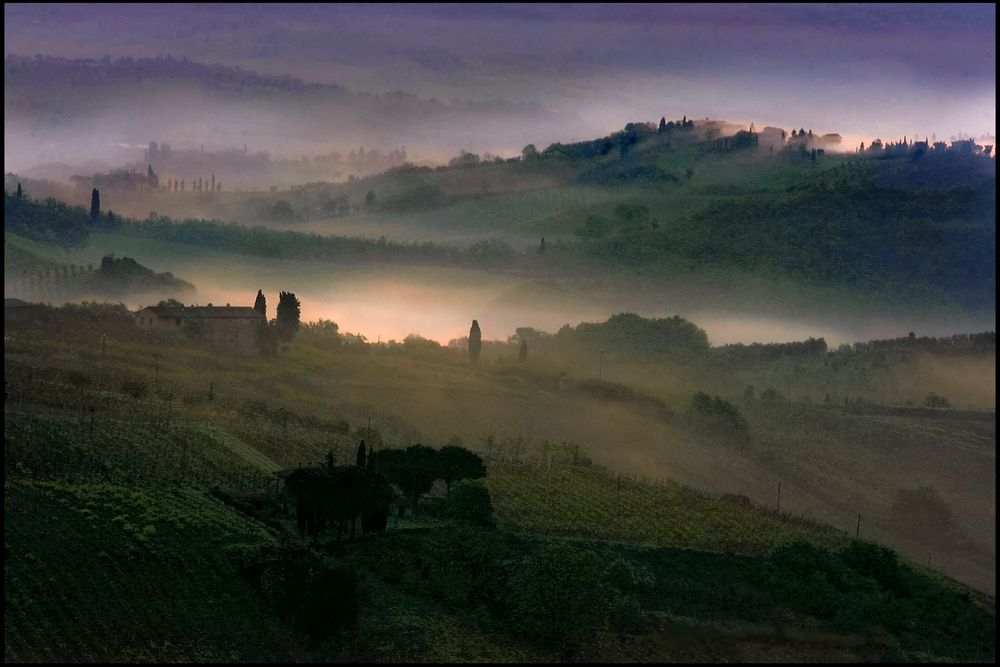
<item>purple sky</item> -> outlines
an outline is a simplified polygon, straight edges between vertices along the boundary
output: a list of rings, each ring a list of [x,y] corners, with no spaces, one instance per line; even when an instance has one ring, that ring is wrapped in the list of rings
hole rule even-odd
[[[991,5],[345,5],[5,5],[4,32],[6,53],[88,57],[168,54],[343,85],[371,92],[403,90],[426,97],[528,101],[578,113],[599,133],[621,127],[626,121],[688,115],[869,136],[995,134],[995,7]]]

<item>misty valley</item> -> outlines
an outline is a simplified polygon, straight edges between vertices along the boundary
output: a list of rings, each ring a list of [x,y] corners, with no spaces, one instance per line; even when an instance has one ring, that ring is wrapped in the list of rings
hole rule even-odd
[[[581,91],[592,75],[540,45],[535,66],[499,46],[425,47],[457,26],[533,29],[531,19],[567,38],[610,25],[645,44],[640,15],[658,32],[661,10],[698,35],[695,8],[639,6],[628,20],[581,7],[573,23],[552,7],[478,6],[397,8],[415,22],[399,61],[366,45],[395,21],[384,6],[290,6],[278,23],[275,5],[198,9],[204,40],[159,32],[175,19],[139,4],[115,16],[132,36],[110,36],[100,22],[109,8],[37,9],[21,5],[6,9],[5,146],[4,212],[5,662],[995,662],[996,223],[995,136],[866,135],[851,125],[814,129],[687,116],[712,107],[707,86],[680,100],[664,92],[654,119],[644,93],[600,104]],[[641,51],[605,37],[575,52],[583,64]],[[616,82],[642,88],[657,69],[637,56]],[[51,55],[25,56],[42,25],[51,30]],[[804,6],[788,12],[847,17],[861,9]],[[730,84],[746,105],[716,107],[743,118],[757,98]],[[89,33],[104,35],[110,56],[79,46]],[[416,93],[376,91],[410,76]],[[805,94],[800,116],[828,119]],[[314,41],[323,25],[344,42]]]

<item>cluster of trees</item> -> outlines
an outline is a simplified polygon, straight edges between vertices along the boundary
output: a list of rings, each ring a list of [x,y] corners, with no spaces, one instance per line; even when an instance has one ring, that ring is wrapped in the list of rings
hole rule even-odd
[[[622,254],[618,238],[590,248],[590,252],[611,261],[652,261],[666,253],[702,262],[769,272],[777,270],[810,281],[866,288],[878,285],[910,290],[915,283],[953,296],[969,307],[992,301],[995,290],[995,181],[985,181],[974,187],[958,186],[929,191],[903,187],[881,187],[871,183],[822,183],[791,199],[753,198],[723,201],[676,225],[643,231],[631,236],[628,243],[637,249],[632,254]]]
[[[267,302],[262,290],[258,290],[253,308],[261,314],[264,322],[257,332],[256,342],[259,350],[265,355],[273,355],[277,353],[279,342],[290,342],[298,332],[301,326],[301,303],[292,292],[280,291],[275,318],[271,320],[267,320]]]
[[[924,352],[939,355],[957,355],[990,353],[995,352],[995,331],[974,333],[958,334],[940,337],[917,336],[911,331],[907,336],[890,339],[882,339],[841,345],[829,353],[831,359],[897,352],[901,353],[914,352]]]
[[[485,153],[482,158],[477,154],[466,152],[463,148],[458,156],[451,158],[448,162],[448,167],[465,167],[491,163],[502,163],[506,160],[500,156],[496,156],[489,153]]]
[[[771,343],[767,344],[755,343],[748,345],[738,343],[712,348],[712,356],[719,365],[728,368],[772,363],[783,358],[802,359],[800,360],[821,359],[827,352],[827,344],[823,338],[810,338],[804,341],[797,341],[786,343]]]
[[[694,123],[693,120],[688,120],[686,115],[679,121],[668,121],[662,116],[657,129],[658,133],[668,133],[676,128],[683,129],[689,129],[694,127]]]
[[[480,456],[460,446],[450,445],[437,450],[417,443],[404,450],[396,449],[383,449],[373,454],[374,466],[397,486],[411,501],[415,510],[421,495],[429,492],[436,480],[441,479],[445,481],[450,496],[453,482],[463,479],[478,479],[484,477],[486,473],[485,464]]]
[[[69,247],[85,245],[88,237],[91,218],[84,208],[70,205],[52,198],[36,201],[23,191],[18,183],[18,192],[13,194],[5,190],[5,208],[4,215],[5,231],[45,244]]]
[[[179,279],[169,272],[157,273],[128,257],[117,258],[112,254],[103,257],[99,268],[90,278],[91,285],[97,288],[112,289],[116,291],[131,290],[148,290],[160,288],[181,292],[189,292],[194,290],[194,286],[190,283]]]
[[[367,533],[384,532],[393,495],[392,489],[387,479],[374,471],[373,466],[333,466],[332,455],[327,465],[320,468],[303,468],[292,473],[286,480],[286,489],[295,497],[296,515],[301,536],[320,535],[335,524],[338,540],[349,528],[350,536],[354,537],[359,515],[362,521],[362,532]]]
[[[692,398],[687,413],[687,419],[693,429],[706,435],[722,438],[741,445],[747,445],[750,441],[749,425],[739,412],[735,405],[726,401],[718,396],[712,397],[702,392],[698,392]]]
[[[103,339],[135,340],[143,334],[134,324],[134,316],[124,304],[85,301],[78,303],[69,303],[56,307],[43,304],[32,304],[30,308],[30,317],[25,319],[23,325],[29,328],[39,327],[51,331],[71,332],[74,339],[92,342],[97,350]],[[4,324],[17,327],[22,323],[13,321]]]
[[[636,361],[655,359],[673,359],[703,356],[710,349],[707,334],[694,324],[678,316],[667,318],[645,318],[633,313],[619,313],[600,323],[582,323],[575,327],[565,325],[557,333],[553,341],[563,349],[596,356],[601,350],[607,353],[609,359]]]
[[[379,533],[385,530],[390,505],[395,498],[394,485],[409,499],[415,512],[421,495],[429,492],[437,479],[444,480],[448,488],[449,510],[455,515],[483,525],[491,523],[492,509],[485,488],[472,485],[461,486],[452,500],[452,484],[459,480],[472,480],[484,477],[486,472],[483,460],[476,454],[460,446],[446,446],[439,450],[417,444],[404,449],[384,449],[376,452],[361,440],[353,466],[335,466],[332,453],[328,454],[326,463],[320,467],[299,469],[287,477],[286,488],[295,499],[296,513],[300,534],[304,536],[318,535],[335,526],[338,539],[347,533],[354,537],[359,516],[363,533]]]

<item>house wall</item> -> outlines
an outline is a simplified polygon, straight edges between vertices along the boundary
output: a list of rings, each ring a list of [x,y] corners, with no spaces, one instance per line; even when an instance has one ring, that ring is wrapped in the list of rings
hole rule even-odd
[[[179,330],[181,320],[177,318],[163,318],[158,316],[148,307],[137,312],[134,316],[135,322],[138,327],[145,330],[164,332],[174,332]]]
[[[255,318],[197,318],[187,317],[183,318],[161,317],[157,315],[148,307],[135,313],[134,318],[136,325],[140,328],[147,331],[171,333],[181,333],[185,323],[201,327],[204,332],[204,341],[209,345],[243,353],[253,353],[257,351],[256,342],[256,330],[261,321]]]
[[[204,321],[206,339],[212,344],[247,353],[256,352],[255,335],[258,321],[249,319],[205,319]]]

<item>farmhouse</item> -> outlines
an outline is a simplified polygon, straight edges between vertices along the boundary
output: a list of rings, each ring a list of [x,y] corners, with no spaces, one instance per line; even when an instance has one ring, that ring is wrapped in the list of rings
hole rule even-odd
[[[38,322],[45,308],[42,304],[31,303],[15,298],[5,298],[5,303],[4,320],[5,324],[10,323],[17,323],[21,324],[33,322]]]
[[[152,306],[141,309],[134,314],[135,323],[141,329],[154,332],[175,333],[185,332],[200,338],[211,345],[241,352],[256,352],[255,338],[258,329],[265,321],[263,315],[258,311],[250,307],[233,307],[229,305],[222,307],[209,306]]]

